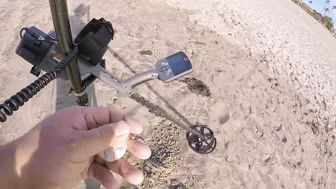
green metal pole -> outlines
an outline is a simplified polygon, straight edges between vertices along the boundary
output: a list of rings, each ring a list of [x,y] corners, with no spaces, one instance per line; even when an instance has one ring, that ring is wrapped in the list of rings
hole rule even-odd
[[[67,2],[66,0],[49,0],[50,6],[54,27],[56,32],[59,45],[61,51],[64,57],[73,48],[73,42],[70,25],[68,13]],[[77,104],[81,106],[90,106],[88,96],[85,90],[85,86],[83,86],[76,58],[75,60],[71,62],[66,71],[68,76],[74,93],[76,97]],[[100,183],[92,179],[87,179],[85,183],[86,188],[95,189],[100,189],[101,187]]]
[[[49,0],[52,17],[53,22],[56,33],[60,49],[64,57],[66,56],[73,47],[73,42],[70,25],[68,13],[67,2],[66,0]],[[81,78],[77,62],[75,58],[66,69],[68,77],[72,86],[74,95],[76,96],[76,100],[79,106],[88,106],[88,96],[85,90],[85,88],[82,84]]]

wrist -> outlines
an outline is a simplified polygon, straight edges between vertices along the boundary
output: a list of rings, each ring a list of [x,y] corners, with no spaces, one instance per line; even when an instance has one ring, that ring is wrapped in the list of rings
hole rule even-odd
[[[1,188],[7,189],[16,188],[21,188],[19,183],[20,179],[17,173],[16,166],[16,160],[15,156],[16,150],[16,142],[14,141],[4,145],[0,146],[0,168],[1,166],[0,173],[0,184]]]

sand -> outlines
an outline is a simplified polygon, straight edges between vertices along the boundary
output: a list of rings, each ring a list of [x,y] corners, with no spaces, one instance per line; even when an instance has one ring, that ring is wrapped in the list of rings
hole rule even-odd
[[[218,143],[217,149],[210,155],[198,155],[188,148],[184,132],[166,120],[153,116],[144,108],[124,97],[119,96],[113,89],[98,80],[89,90],[97,106],[115,107],[137,118],[146,128],[142,136],[144,140],[150,144],[155,156],[144,162],[131,159],[146,172],[146,177],[143,185],[137,188],[185,188],[191,189],[206,188],[210,189],[227,188],[336,188],[335,144],[335,97],[334,83],[336,39],[314,19],[289,0],[252,0],[246,1],[228,0],[224,1],[216,0],[126,0],[88,1],[82,2],[70,0],[69,7],[74,36],[90,18],[104,17],[112,22],[116,30],[115,40],[111,42],[110,49],[105,56],[107,60],[107,69],[124,79],[136,73],[152,68],[157,60],[181,49],[189,55],[194,67],[194,72],[185,78],[195,78],[209,87],[192,88],[183,79],[167,84],[156,81],[137,87],[137,91],[152,101],[163,105],[162,100],[167,101],[191,122],[206,124],[214,130]],[[44,1],[38,0],[21,1],[15,0],[1,0],[0,5],[1,9],[0,58],[0,101],[10,96],[35,79],[29,72],[31,66],[14,53],[19,38],[18,33],[21,27],[36,25],[47,32],[52,26],[48,5]],[[73,103],[73,97],[64,97],[70,87],[66,82],[59,80],[51,84],[23,107],[4,124],[0,125],[0,142],[5,143],[23,134],[46,116]],[[125,184],[123,188],[136,188]],[[83,183],[76,188],[84,188]]]

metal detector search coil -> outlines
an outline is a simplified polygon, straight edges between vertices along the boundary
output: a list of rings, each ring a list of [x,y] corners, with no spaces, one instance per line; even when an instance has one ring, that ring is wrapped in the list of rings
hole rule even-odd
[[[217,143],[216,139],[213,132],[210,128],[205,125],[197,125],[190,127],[195,130],[205,137],[204,140],[200,139],[199,137],[194,134],[190,132],[188,132],[186,136],[188,141],[188,143],[191,149],[196,152],[202,154],[208,154],[214,151],[216,147]]]

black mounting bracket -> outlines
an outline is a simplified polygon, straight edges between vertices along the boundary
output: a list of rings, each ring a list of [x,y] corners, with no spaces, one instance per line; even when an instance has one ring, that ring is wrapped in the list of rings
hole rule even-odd
[[[102,18],[98,20],[96,19],[92,19],[82,30],[75,39],[74,41],[75,45],[79,47],[79,53],[85,57],[92,65],[96,65],[99,63],[106,52],[108,47],[109,42],[113,39],[114,35],[114,31],[111,23]]]

